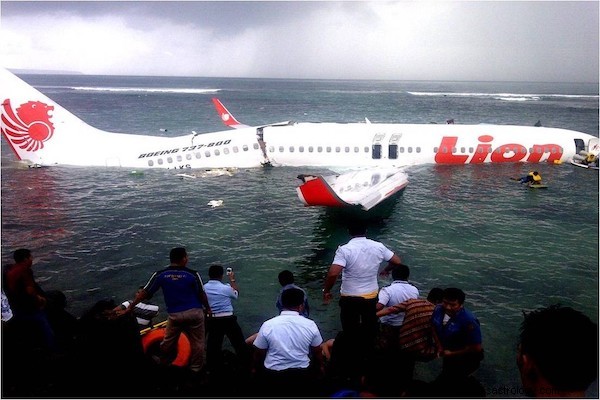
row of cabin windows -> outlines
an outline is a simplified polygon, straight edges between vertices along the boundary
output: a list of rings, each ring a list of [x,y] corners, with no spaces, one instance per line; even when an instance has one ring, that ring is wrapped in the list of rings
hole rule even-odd
[[[398,154],[409,153],[421,153],[421,147],[406,147],[395,145],[388,145],[388,159],[394,159],[398,158]],[[320,153],[324,152],[329,153],[333,152],[338,153],[342,153],[342,147],[338,146],[317,146],[316,148],[309,145],[306,149],[309,153],[315,152]],[[363,147],[363,152],[368,153],[372,150],[372,159],[381,159],[382,155],[381,153],[382,145],[376,144],[370,148],[367,146]],[[527,150],[523,147],[511,148],[507,146],[503,148],[500,147],[496,149],[496,153],[509,152],[521,153],[526,154]],[[554,147],[543,149],[539,147],[529,149],[529,153],[539,153],[546,152],[554,154],[562,149]],[[197,159],[202,158],[202,153],[198,151],[193,154],[189,153],[185,154],[185,160],[192,160],[193,155]],[[213,153],[209,150],[204,150],[204,156],[207,158],[213,154],[218,157],[221,153],[220,149],[214,149]],[[452,153],[457,153],[458,149],[455,147],[451,149],[442,146],[441,153],[447,154],[450,149]],[[492,153],[492,147],[485,148],[477,147],[477,153],[484,153],[482,152]],[[184,157],[180,154],[174,157],[177,162],[182,162]],[[174,162],[173,156],[167,156],[166,162],[170,164]],[[278,146],[278,152],[281,153],[285,152],[285,146]],[[351,147],[345,146],[343,149],[344,153],[350,153]],[[239,147],[233,146],[231,150],[234,153],[239,153]],[[305,146],[298,146],[298,152],[302,153],[305,151]],[[226,155],[230,153],[230,149],[226,147],[221,150]],[[356,145],[352,150],[355,153],[360,153],[360,148]],[[241,150],[245,152],[249,150],[249,145],[243,145]],[[165,161],[160,157],[157,161],[158,165],[163,165]],[[295,150],[295,146],[291,146],[287,149],[292,154]],[[259,149],[258,143],[254,143],[252,147],[255,151]],[[275,152],[275,147],[271,146],[268,150],[270,154]],[[153,167],[154,161],[148,159],[148,165]],[[466,147],[461,147],[460,152],[464,154],[466,151]],[[473,153],[475,148],[469,147],[468,152]],[[440,148],[434,147],[434,153],[438,153]]]
[[[166,158],[166,162],[166,163],[171,164],[176,161],[177,162],[183,162],[184,158],[189,161],[194,157],[198,159],[202,158],[202,151],[197,151],[194,153],[188,153],[184,155],[179,154],[174,157],[170,155]],[[212,153],[208,149],[204,151],[204,157],[208,158],[212,156],[212,155],[217,156],[221,155],[221,149],[214,149]],[[222,148],[222,153],[226,155],[231,153],[239,153],[239,149],[238,146],[233,146],[230,151],[229,147]],[[161,157],[155,162],[159,165],[163,165],[165,162]],[[247,152],[249,149],[249,145],[242,145],[242,151]],[[154,160],[148,160],[148,166],[154,166]],[[257,142],[252,147],[256,150],[260,148]]]

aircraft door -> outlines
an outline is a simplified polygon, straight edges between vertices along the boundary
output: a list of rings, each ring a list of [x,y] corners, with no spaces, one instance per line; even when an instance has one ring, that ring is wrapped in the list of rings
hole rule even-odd
[[[600,139],[598,138],[594,138],[589,140],[587,152],[597,155],[600,153]]]
[[[388,158],[391,159],[397,159],[398,157],[398,147],[400,139],[402,135],[401,133],[395,133],[397,134],[392,134],[389,141],[388,150]]]
[[[382,142],[386,135],[385,133],[379,133],[374,135],[372,146],[372,158],[375,159],[381,159],[382,157]]]

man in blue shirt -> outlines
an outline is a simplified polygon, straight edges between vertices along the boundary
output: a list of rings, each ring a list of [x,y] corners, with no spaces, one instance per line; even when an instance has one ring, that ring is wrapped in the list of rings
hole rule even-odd
[[[442,375],[448,376],[465,377],[477,370],[483,357],[482,338],[479,321],[471,312],[464,308],[465,294],[460,288],[446,288],[443,294],[443,301],[441,305],[436,306],[432,315],[432,323],[434,330],[434,335],[438,350],[438,356],[443,357]]]
[[[170,250],[170,263],[168,267],[154,273],[142,290],[138,291],[136,298],[132,301],[124,312],[132,312],[138,303],[152,297],[158,290],[162,289],[168,317],[164,339],[161,343],[161,362],[167,364],[173,360],[180,334],[184,332],[190,341],[191,353],[189,369],[199,373],[204,365],[205,313],[212,314],[203,286],[202,280],[198,272],[187,268],[188,256],[185,248],[177,247]]]
[[[204,287],[212,312],[207,321],[207,363],[211,371],[214,372],[222,365],[222,345],[224,336],[227,336],[233,347],[242,365],[249,367],[249,350],[245,342],[242,331],[233,312],[232,300],[237,299],[239,294],[239,288],[237,284],[233,270],[227,274],[230,283],[226,284],[222,283],[224,272],[222,265],[211,265],[209,268],[209,280]]]

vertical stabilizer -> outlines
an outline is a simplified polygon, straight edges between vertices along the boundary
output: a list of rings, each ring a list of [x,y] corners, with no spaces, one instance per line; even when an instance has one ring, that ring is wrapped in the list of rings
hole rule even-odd
[[[213,98],[212,100],[215,107],[223,123],[227,126],[231,128],[236,128],[236,129],[249,127],[248,125],[242,124],[238,121],[236,119],[222,103],[217,98]]]
[[[5,69],[0,69],[0,82],[1,118],[0,129],[2,134],[19,160],[26,161],[33,164],[48,165],[63,159],[68,152],[78,152],[92,137],[96,137],[102,132],[90,126],[24,81]]]

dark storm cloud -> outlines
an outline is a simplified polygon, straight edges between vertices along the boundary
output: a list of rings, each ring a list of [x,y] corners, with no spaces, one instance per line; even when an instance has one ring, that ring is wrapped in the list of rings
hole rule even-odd
[[[523,80],[572,81],[598,81],[599,2],[453,2],[407,2],[358,1],[338,2],[269,1],[153,2],[21,2],[1,1],[2,16],[0,56],[5,67],[19,68],[77,70],[85,73],[118,74],[317,78]]]

